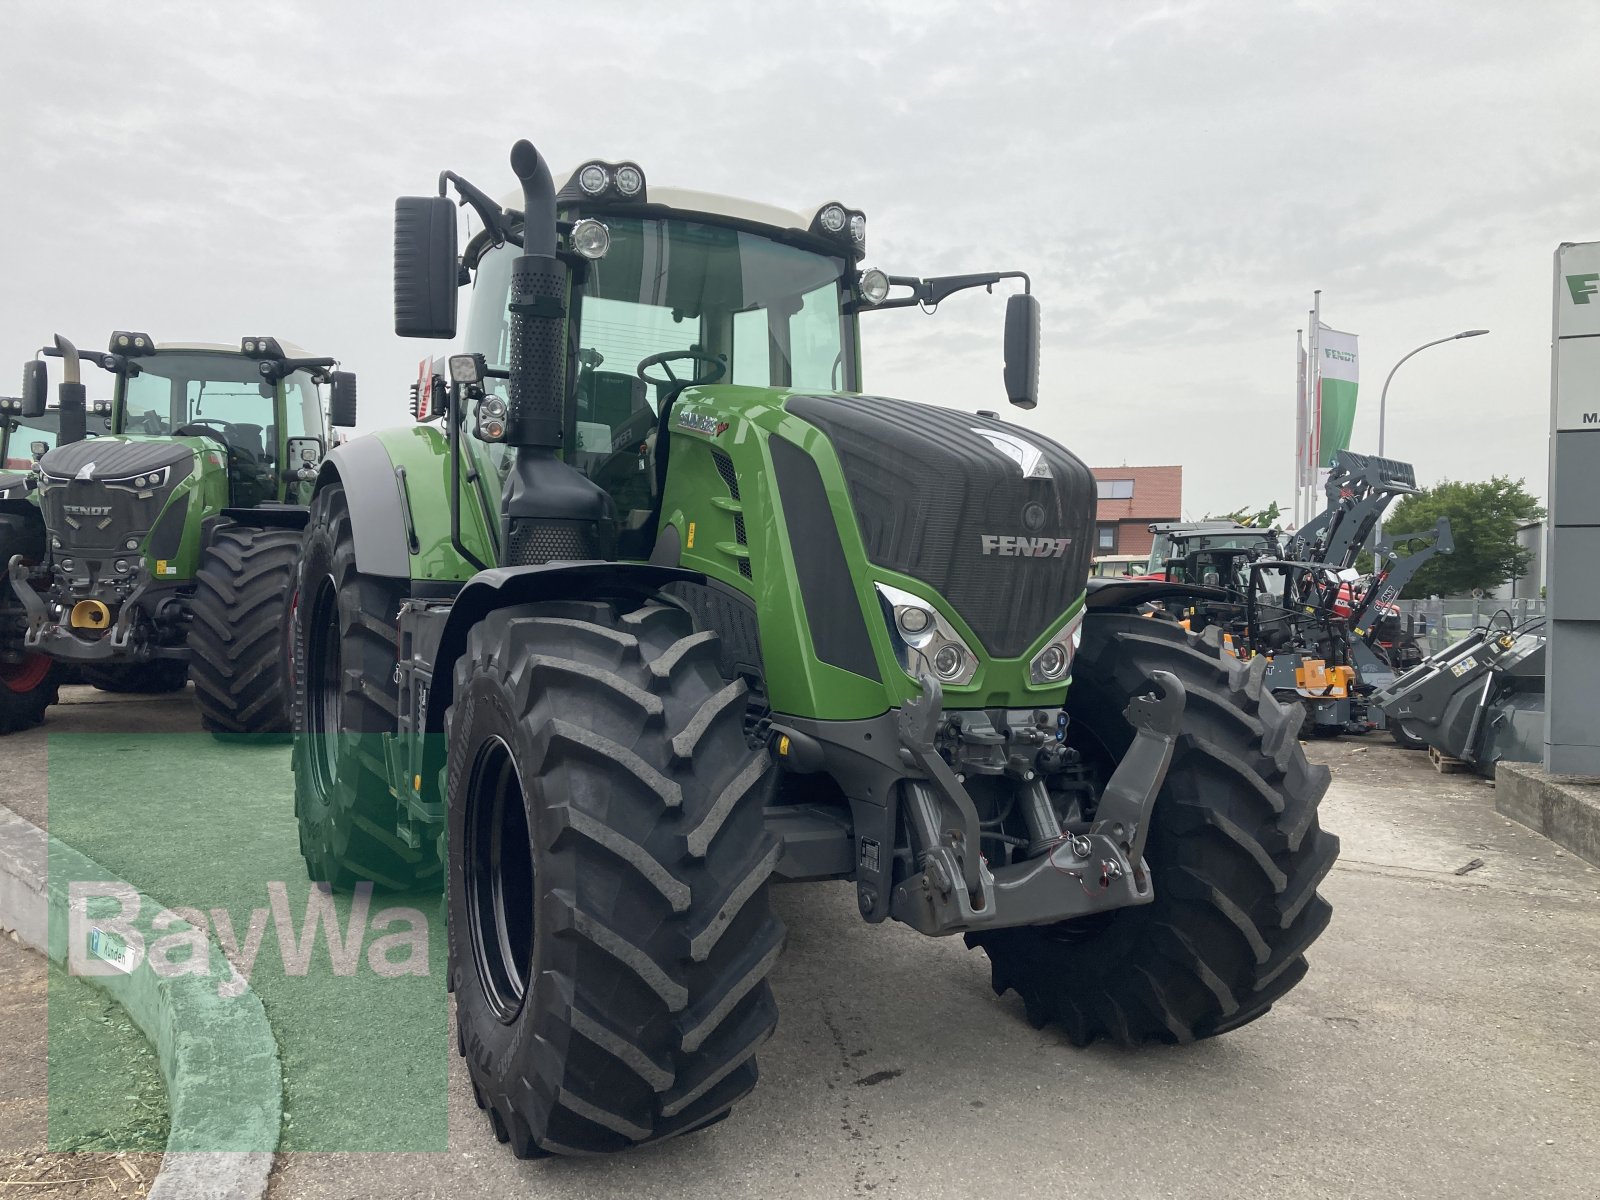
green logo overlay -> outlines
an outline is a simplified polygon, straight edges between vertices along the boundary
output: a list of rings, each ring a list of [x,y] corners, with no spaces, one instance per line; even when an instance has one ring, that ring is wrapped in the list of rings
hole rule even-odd
[[[446,1148],[446,1068],[451,1044],[445,983],[445,921],[439,893],[376,893],[365,884],[343,893],[307,878],[298,843],[288,745],[221,743],[201,734],[56,735],[49,742],[49,824],[52,835],[103,867],[117,879],[68,878],[68,971],[49,991],[49,1140],[51,1149],[154,1150],[162,1121],[129,1122],[129,1106],[154,1102],[127,1080],[127,1054],[107,1054],[103,1026],[112,1003],[84,1003],[87,982],[112,973],[184,982],[209,1036],[227,1036],[229,1007],[253,992],[266,1012],[281,1066],[283,1118],[279,1147],[236,1144],[221,1130],[211,1150],[442,1150]],[[255,1077],[223,1044],[205,1078],[166,1079],[164,1085],[229,1097]],[[142,1130],[120,1144],[106,1145],[106,1130]]]

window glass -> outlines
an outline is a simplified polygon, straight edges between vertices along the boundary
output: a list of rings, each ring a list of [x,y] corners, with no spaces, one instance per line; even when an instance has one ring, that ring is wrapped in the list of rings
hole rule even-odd
[[[1097,547],[1102,552],[1113,552],[1116,548],[1116,525],[1099,525],[1097,532]]]
[[[0,468],[12,470],[29,470],[33,464],[32,443],[44,441],[50,449],[55,447],[59,431],[59,416],[54,410],[36,418],[11,418],[6,428],[10,431],[5,435],[5,449]]]
[[[733,314],[733,335],[734,347],[732,381],[737,384],[766,387],[771,383],[771,341],[769,331],[768,315],[765,310],[753,309]]]
[[[266,460],[274,457],[274,447],[267,444],[269,432],[274,433],[276,385],[262,380],[255,360],[219,354],[162,354],[138,361],[138,372],[125,377],[121,385],[123,403],[122,432],[133,434],[169,435],[186,426],[200,424],[229,446]]]
[[[1097,498],[1102,499],[1129,499],[1133,497],[1134,480],[1097,480]]]

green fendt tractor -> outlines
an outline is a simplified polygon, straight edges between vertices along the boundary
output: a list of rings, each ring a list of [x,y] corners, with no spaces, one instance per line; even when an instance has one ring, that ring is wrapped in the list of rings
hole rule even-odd
[[[1138,608],[1182,584],[1105,579],[1086,589],[1096,495],[1090,471],[1056,442],[988,415],[861,394],[860,314],[939,300],[1018,273],[915,279],[862,270],[866,217],[836,202],[805,213],[651,185],[637,163],[588,162],[557,185],[532,145],[511,152],[523,195],[503,207],[448,171],[436,197],[401,198],[396,219],[396,332],[453,338],[458,280],[474,279],[464,346],[444,378],[419,381],[417,427],[359,438],[333,451],[318,474],[297,588],[295,776],[301,844],[313,879],[401,887],[444,879],[460,1049],[496,1134],[519,1154],[610,1152],[719,1121],[756,1082],[755,1054],[778,1016],[767,980],[784,938],[767,900],[768,881],[851,880],[865,921],[899,920],[929,935],[961,933],[990,956],[996,992],[1016,991],[1034,1024],[1059,1023],[1073,1042],[1189,1041],[1243,1026],[1295,985],[1331,910],[1316,892],[1338,849],[1316,820],[1328,772],[1306,763],[1292,718],[1262,688],[1262,672]],[[1008,298],[1005,381],[1013,403],[1035,404],[1039,310],[1031,294]],[[459,255],[450,183],[484,224]]]
[[[17,524],[31,552],[6,553],[8,583],[0,587],[0,661],[36,665],[43,659],[78,664],[86,681],[107,690],[151,693],[177,690],[192,678],[204,726],[216,734],[286,733],[289,729],[287,606],[313,479],[329,442],[320,385],[329,384],[334,425],[354,423],[354,377],[334,370],[335,359],[308,357],[269,338],[245,338],[240,345],[158,344],[142,333],[117,332],[107,352],[80,351],[62,337],[43,352],[63,360],[59,413],[62,427],[100,425],[97,437],[66,437],[36,460],[29,498],[0,500],[0,515]],[[21,405],[29,414],[43,413],[48,389],[45,361],[39,357],[26,365]],[[112,400],[88,407],[79,371],[86,360],[113,375]]]

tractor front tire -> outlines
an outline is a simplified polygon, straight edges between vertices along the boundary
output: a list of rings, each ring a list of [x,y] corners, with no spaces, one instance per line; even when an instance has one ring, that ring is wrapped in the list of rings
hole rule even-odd
[[[334,484],[318,492],[312,503],[297,576],[292,624],[295,804],[301,852],[311,879],[345,892],[364,880],[394,892],[433,885],[443,869],[434,847],[412,848],[397,835],[398,806],[390,790],[382,735],[398,731],[398,694],[394,679],[398,660],[397,614],[409,581],[363,574],[357,568],[349,508],[342,485]]]
[[[43,721],[46,709],[58,700],[60,668],[54,660],[43,654],[29,654],[16,664],[0,663],[0,735],[19,732],[37,725]]]
[[[1306,972],[1305,950],[1327,926],[1332,910],[1316,889],[1337,858],[1338,840],[1320,829],[1316,810],[1330,780],[1327,767],[1309,765],[1297,738],[1300,716],[1263,690],[1264,660],[1249,665],[1222,652],[1217,629],[1194,635],[1124,614],[1089,614],[1067,704],[1072,718],[1069,739],[1104,773],[1127,752],[1135,731],[1121,714],[1132,697],[1153,690],[1152,671],[1175,673],[1187,690],[1187,707],[1168,774],[1154,806],[1145,853],[1156,897],[1151,903],[1089,918],[968,936],[991,956],[995,992],[1017,991],[1035,1028],[1054,1022],[1080,1047],[1101,1037],[1128,1046],[1152,1040],[1180,1044],[1233,1030],[1265,1014]]]
[[[105,692],[131,694],[166,694],[183,689],[189,677],[186,662],[174,659],[154,659],[147,662],[93,666],[85,665],[82,669],[83,682]]]
[[[495,1134],[519,1156],[606,1153],[704,1128],[722,1118],[757,1083],[756,1051],[775,1028],[777,1012],[767,979],[783,943],[783,925],[768,911],[768,880],[782,849],[765,827],[763,811],[775,777],[769,757],[745,737],[746,687],[721,677],[715,633],[695,631],[686,611],[658,602],[631,611],[604,603],[550,602],[494,611],[470,631],[467,651],[457,663],[447,730],[449,948],[461,1051]]]
[[[202,723],[207,732],[223,736],[287,734],[292,727],[287,674],[290,595],[300,554],[301,536],[299,530],[226,524],[216,530],[200,561],[191,608],[189,678],[193,680]]]

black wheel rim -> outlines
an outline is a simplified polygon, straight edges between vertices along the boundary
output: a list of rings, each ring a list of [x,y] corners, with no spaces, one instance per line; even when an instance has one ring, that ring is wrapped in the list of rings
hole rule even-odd
[[[505,742],[496,736],[480,747],[470,777],[465,806],[464,863],[467,919],[479,978],[490,1008],[501,1023],[511,1024],[521,1010],[529,987],[534,935],[534,865],[523,791],[512,754]]]
[[[307,631],[306,675],[307,733],[311,739],[309,759],[316,787],[324,797],[330,796],[336,784],[338,764],[338,739],[341,734],[341,693],[342,689],[341,634],[336,583],[330,577],[322,580],[315,591],[312,604],[304,615]]]

